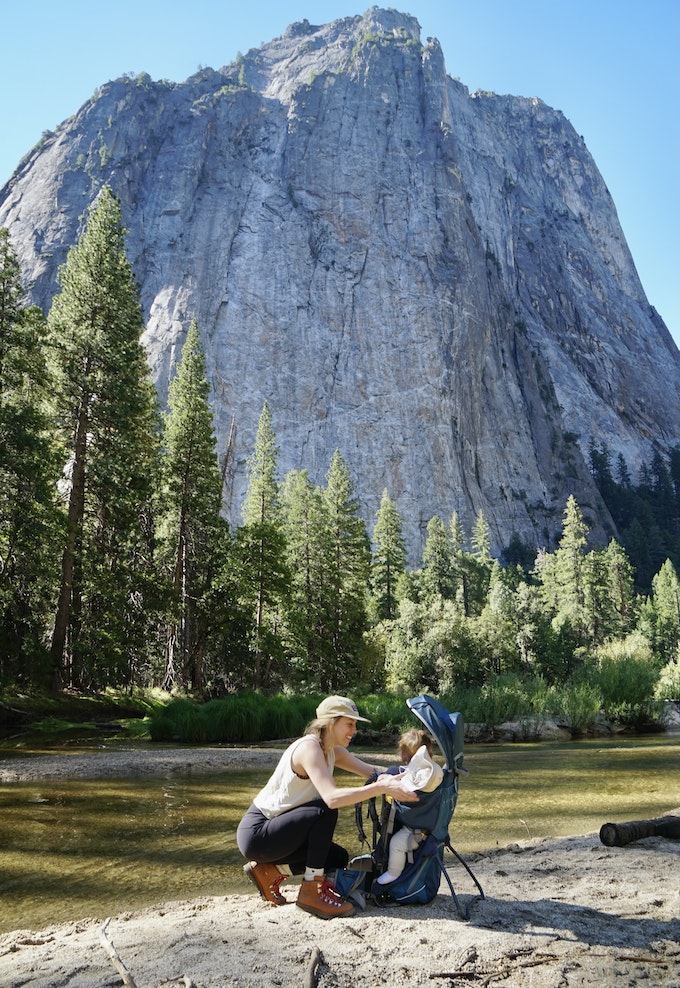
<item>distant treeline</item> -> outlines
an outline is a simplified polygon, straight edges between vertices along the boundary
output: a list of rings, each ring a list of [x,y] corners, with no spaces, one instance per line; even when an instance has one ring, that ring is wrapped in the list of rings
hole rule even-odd
[[[470,533],[465,532],[457,516],[430,519],[420,567],[407,571],[401,518],[387,490],[369,532],[340,450],[332,457],[323,486],[313,484],[303,469],[279,478],[273,416],[265,403],[248,468],[248,487],[240,525],[230,530],[221,514],[223,478],[229,462],[218,462],[199,327],[192,321],[169,392],[168,410],[161,414],[140,339],[144,328],[138,290],[125,254],[119,203],[105,188],[59,275],[59,288],[48,314],[24,305],[19,265],[5,229],[0,234],[0,684],[96,690],[109,686],[161,686],[210,700],[250,690],[269,695],[358,690],[366,694],[427,692],[489,707],[496,695],[520,710],[563,709],[571,696],[573,722],[579,702],[589,708],[607,703],[625,722],[653,719],[653,699],[678,694],[680,451],[656,456],[634,486],[621,460],[614,471],[605,445],[591,446],[592,469],[622,541],[588,549],[588,527],[573,496],[565,506],[563,532],[556,551],[535,553],[511,533],[502,561],[491,556],[488,524],[480,511]],[[617,680],[637,686],[637,695],[609,688]]]

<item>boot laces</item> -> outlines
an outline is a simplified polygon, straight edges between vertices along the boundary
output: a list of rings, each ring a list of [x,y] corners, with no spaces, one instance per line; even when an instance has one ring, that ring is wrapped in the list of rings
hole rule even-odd
[[[332,906],[341,907],[344,905],[344,900],[336,888],[328,879],[324,878],[319,891],[319,895],[325,903]]]
[[[282,874],[270,883],[269,888],[276,894],[280,894],[280,886],[284,881],[286,877],[284,874]]]

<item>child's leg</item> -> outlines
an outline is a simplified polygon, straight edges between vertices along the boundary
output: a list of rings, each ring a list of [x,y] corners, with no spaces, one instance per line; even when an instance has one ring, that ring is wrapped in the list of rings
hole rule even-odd
[[[406,855],[411,843],[412,832],[406,828],[402,828],[392,836],[389,846],[387,871],[377,879],[379,884],[385,884],[395,879],[403,871],[406,861]]]

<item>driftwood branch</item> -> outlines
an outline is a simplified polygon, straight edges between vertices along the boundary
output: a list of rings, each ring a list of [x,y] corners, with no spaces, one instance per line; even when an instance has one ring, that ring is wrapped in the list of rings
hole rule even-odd
[[[322,960],[322,955],[320,949],[316,945],[313,949],[310,960],[306,969],[304,979],[304,988],[316,988],[318,980],[318,967]]]
[[[125,988],[138,988],[135,982],[106,933],[107,927],[111,920],[110,916],[104,923],[100,931],[100,940],[103,946],[110,958],[114,966],[122,978]],[[185,975],[162,982],[161,985],[168,985],[173,983],[182,982],[186,988],[196,988],[195,984],[189,976]]]
[[[630,843],[647,837],[656,836],[675,839],[680,839],[680,817],[670,815],[659,818],[621,823],[606,823],[601,827],[599,836],[601,841],[604,845],[622,847]]]
[[[104,923],[100,931],[100,940],[103,946],[110,958],[114,966],[120,975],[126,988],[137,988],[136,983],[125,966],[107,935],[106,930],[111,919],[109,916]]]
[[[469,970],[460,969],[448,972],[433,972],[428,976],[432,980],[442,978],[468,980],[479,980],[482,986],[489,986],[493,980],[504,980],[516,970],[535,967],[557,960],[557,954],[541,954],[521,960],[519,954],[508,954],[494,969],[484,969],[476,966]]]

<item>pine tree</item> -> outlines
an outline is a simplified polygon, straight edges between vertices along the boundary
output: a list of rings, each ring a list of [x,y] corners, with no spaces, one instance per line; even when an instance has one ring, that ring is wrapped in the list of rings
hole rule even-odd
[[[398,612],[398,599],[397,588],[400,578],[405,571],[406,561],[406,552],[400,516],[386,489],[383,492],[373,533],[374,549],[371,571],[371,583],[377,620],[394,619]]]
[[[464,550],[465,540],[465,534],[463,526],[456,510],[452,514],[449,525],[449,537],[450,541],[452,558],[455,564],[462,554]]]
[[[540,557],[537,563],[537,572],[541,585],[542,597],[552,617],[554,626],[558,628],[567,623],[583,644],[587,643],[589,622],[586,606],[586,575],[585,550],[588,532],[582,513],[574,497],[570,495],[565,506],[563,529],[558,548],[554,554]]]
[[[445,600],[453,599],[455,592],[455,581],[453,572],[452,549],[443,520],[435,514],[428,523],[426,539],[422,557],[423,570],[422,575],[422,589],[425,600],[431,602],[438,596]]]
[[[269,685],[276,666],[281,664],[283,656],[280,634],[281,611],[288,591],[290,577],[285,558],[286,548],[284,530],[281,517],[279,491],[276,477],[278,452],[269,407],[265,401],[261,413],[253,452],[248,461],[249,482],[242,513],[243,523],[237,534],[237,550],[242,569],[241,598],[244,608],[252,614],[253,687],[258,688]]]
[[[347,467],[340,453],[337,449],[332,458],[326,480],[325,498],[328,515],[330,539],[330,558],[328,562],[329,582],[333,606],[330,633],[331,665],[324,670],[325,686],[337,690],[343,680],[356,678],[361,665],[362,639],[367,625],[366,600],[370,563],[370,548],[365,524],[359,515],[359,508]]]
[[[7,230],[0,230],[0,679],[34,682],[41,677],[44,625],[56,583],[57,571],[53,564],[55,541],[58,537],[58,518],[55,499],[56,448],[50,438],[50,423],[46,401],[50,382],[44,360],[45,319],[37,307],[25,307],[19,264]]]
[[[297,684],[301,683],[321,685],[318,675],[320,669],[328,665],[328,651],[334,606],[330,583],[330,535],[328,513],[323,491],[311,483],[306,471],[291,470],[285,478],[281,494],[286,536],[287,563],[291,576],[290,595],[283,622],[282,633],[290,663],[291,680]]]
[[[480,564],[485,567],[491,568],[493,564],[493,559],[491,553],[491,540],[489,527],[483,512],[480,510],[477,514],[471,538],[471,545],[473,554]]]
[[[452,594],[465,615],[470,615],[470,598],[471,568],[469,564],[469,555],[464,549],[466,538],[464,529],[457,512],[453,511],[449,525],[449,532],[450,552],[452,571]]]
[[[634,571],[626,552],[613,538],[603,554],[606,594],[606,617],[604,622],[604,637],[622,637],[633,630],[637,617],[637,602],[634,581]]]
[[[669,470],[674,493],[675,503],[675,514],[680,513],[680,445],[676,445],[670,450],[669,459]]]
[[[483,609],[489,589],[493,560],[491,553],[491,542],[489,526],[481,509],[476,517],[471,538],[472,551],[467,559],[466,604],[466,615],[480,615]]]
[[[54,684],[98,685],[129,682],[148,660],[148,629],[154,585],[151,497],[158,470],[158,419],[156,399],[140,337],[144,327],[137,286],[125,253],[119,202],[107,186],[91,210],[84,231],[59,273],[60,292],[54,299],[47,319],[56,373],[55,404],[58,428],[66,462],[62,489],[67,507],[67,532],[63,549],[61,582],[51,646]]]
[[[665,662],[678,659],[680,644],[680,581],[671,560],[666,560],[652,581],[652,599],[654,622],[654,646]]]
[[[203,685],[203,663],[207,638],[211,629],[211,616],[215,614],[213,581],[225,562],[226,540],[226,523],[220,518],[221,482],[211,410],[204,352],[201,346],[196,321],[191,322],[175,377],[170,384],[164,434],[162,517],[159,529],[160,557],[172,587],[173,617],[168,626],[166,646],[165,688],[172,688],[178,678],[181,683],[199,690]]]

